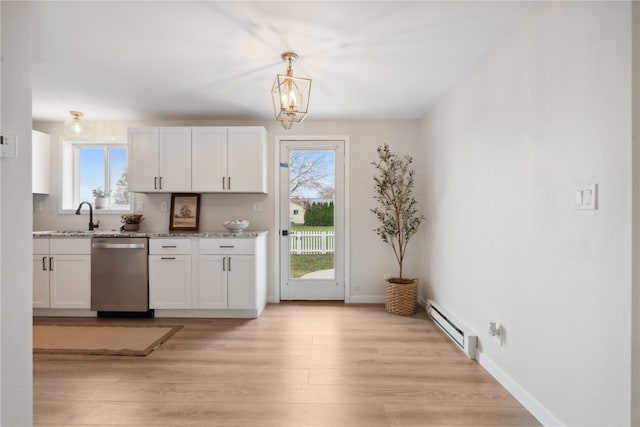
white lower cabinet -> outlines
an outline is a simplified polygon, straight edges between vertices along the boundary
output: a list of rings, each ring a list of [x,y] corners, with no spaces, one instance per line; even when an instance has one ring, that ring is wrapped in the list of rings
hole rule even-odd
[[[255,255],[256,239],[200,239],[199,272],[199,308],[251,309],[256,309],[255,290],[256,283],[255,274]]]
[[[221,255],[201,254],[199,257],[199,308],[222,309],[227,309],[227,283],[226,260],[226,256]]]
[[[150,239],[149,250],[149,301],[151,309],[173,309],[192,308],[192,285],[191,274],[192,268],[191,239]]]
[[[91,257],[90,239],[82,239],[63,238],[59,239],[33,239],[33,308],[41,308],[90,309]]]
[[[216,255],[207,254],[199,256],[199,308],[243,309],[255,309],[255,257],[251,255]]]

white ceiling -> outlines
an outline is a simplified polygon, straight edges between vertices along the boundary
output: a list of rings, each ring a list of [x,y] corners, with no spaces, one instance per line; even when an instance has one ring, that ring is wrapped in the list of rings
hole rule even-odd
[[[33,3],[33,120],[64,120],[70,110],[83,111],[87,120],[202,119],[266,119],[274,117],[270,91],[276,73],[284,73],[285,65],[280,58],[282,52],[292,50],[301,57],[294,65],[294,75],[313,78],[309,119],[372,119],[419,118],[455,82],[471,71],[478,61],[534,7],[534,3],[499,1],[443,2],[431,1],[271,2],[159,1],[151,2],[42,1]]]

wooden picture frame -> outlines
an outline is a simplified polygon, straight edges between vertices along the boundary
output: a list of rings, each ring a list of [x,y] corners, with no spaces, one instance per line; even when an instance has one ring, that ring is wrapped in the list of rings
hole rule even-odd
[[[188,193],[172,193],[171,198],[170,225],[169,229],[172,231],[199,231],[200,200],[200,194]]]

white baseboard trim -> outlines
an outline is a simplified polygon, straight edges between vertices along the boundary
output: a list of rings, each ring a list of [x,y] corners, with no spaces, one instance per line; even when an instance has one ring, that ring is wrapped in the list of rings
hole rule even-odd
[[[354,304],[377,304],[384,303],[385,299],[384,295],[351,295],[349,298],[349,303]]]
[[[421,296],[418,296],[418,305],[426,309],[427,305],[427,302],[425,298]]]
[[[510,393],[535,417],[545,426],[549,427],[554,426],[562,426],[566,425],[563,423],[512,378],[500,368],[487,356],[478,350],[476,354],[476,359],[481,366],[488,372]]]

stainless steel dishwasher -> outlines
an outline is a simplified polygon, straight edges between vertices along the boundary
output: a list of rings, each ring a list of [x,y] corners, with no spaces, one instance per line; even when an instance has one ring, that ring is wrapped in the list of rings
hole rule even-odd
[[[94,237],[92,241],[91,264],[91,310],[98,311],[98,316],[107,317],[117,316],[136,317],[153,317],[153,310],[149,310],[148,261],[148,238]]]

